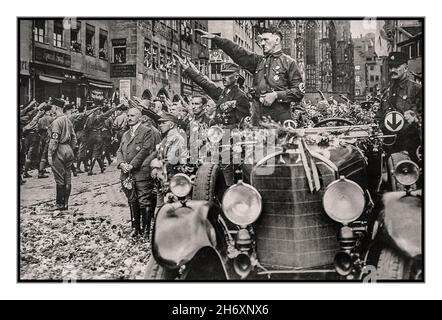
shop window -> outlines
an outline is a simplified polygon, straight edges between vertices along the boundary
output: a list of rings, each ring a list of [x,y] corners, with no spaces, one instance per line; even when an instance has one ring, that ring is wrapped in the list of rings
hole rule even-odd
[[[60,48],[63,47],[63,25],[62,20],[54,20],[53,42],[53,45]]]
[[[100,29],[99,40],[99,58],[105,60],[109,59],[108,58],[108,32],[105,30]]]
[[[45,28],[46,20],[35,20],[34,23],[34,40],[37,42],[45,43]]]
[[[81,22],[79,21],[77,21],[71,25],[70,36],[71,34],[71,50],[77,52],[81,52],[81,43],[80,38]]]
[[[91,25],[87,24],[86,27],[86,54],[92,56],[94,56],[95,52],[95,27]]]
[[[126,39],[114,39],[112,40],[113,52],[113,63],[117,64],[121,64],[126,63]]]

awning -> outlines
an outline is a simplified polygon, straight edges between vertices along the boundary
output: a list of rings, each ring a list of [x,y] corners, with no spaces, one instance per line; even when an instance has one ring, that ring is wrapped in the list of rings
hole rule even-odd
[[[43,81],[44,81],[56,84],[61,84],[63,82],[63,78],[59,77],[61,78],[58,77],[46,75],[39,75],[39,79]]]
[[[89,81],[89,85],[94,86],[99,88],[112,89],[113,87],[112,85],[103,83],[99,83],[94,81]]]

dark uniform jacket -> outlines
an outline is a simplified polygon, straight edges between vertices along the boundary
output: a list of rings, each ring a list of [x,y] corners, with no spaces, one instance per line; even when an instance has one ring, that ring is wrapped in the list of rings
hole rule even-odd
[[[202,75],[196,71],[190,68],[189,68],[184,72],[196,83],[213,99],[217,102],[216,107],[216,113],[214,121],[214,124],[231,125],[239,123],[243,117],[250,115],[250,110],[249,112],[250,105],[246,94],[240,89],[238,85],[234,85],[223,89],[219,87]],[[233,106],[228,106],[230,104]],[[235,103],[231,102],[235,101]]]
[[[290,113],[290,102],[298,103],[304,98],[304,86],[302,76],[295,60],[281,51],[265,56],[259,55],[248,51],[229,40],[217,36],[211,40],[238,64],[254,74],[254,80],[253,85],[257,95],[268,93],[273,91],[277,93],[277,100],[269,107],[263,107],[263,114],[271,116],[274,120],[279,121],[291,118]]]
[[[86,121],[85,127],[87,131],[94,131],[101,132],[105,125],[105,121],[115,112],[116,108],[112,108],[109,110],[99,115],[95,113],[91,114]]]
[[[131,137],[130,129],[123,134],[121,143],[117,153],[117,164],[119,168],[121,163],[127,163],[133,166],[131,173],[135,181],[145,181],[150,179],[149,167],[147,163],[144,163],[149,156],[156,151],[155,147],[159,143],[160,139],[157,132],[152,129],[142,124],[136,129],[134,136]],[[128,175],[122,172],[120,178],[122,180],[126,179]]]
[[[403,113],[408,110],[414,111],[417,115],[421,115],[422,109],[422,104],[421,85],[407,77],[406,77],[397,83],[393,82],[385,91],[383,94],[381,102],[381,106],[376,115],[378,120],[382,119],[389,111],[397,111]]]
[[[387,113],[393,111],[397,111],[403,114],[408,110],[412,110],[420,117],[422,112],[421,89],[421,85],[414,81],[406,77],[398,82],[392,82],[383,94],[381,101],[381,105],[376,115],[376,119],[379,123],[384,133],[389,134],[393,133],[385,129],[384,118]],[[386,147],[386,151],[389,153],[407,151],[412,160],[416,162],[416,149],[421,144],[420,137],[421,134],[419,125],[416,123],[410,124],[405,121],[403,128],[395,134],[397,135],[394,145]]]

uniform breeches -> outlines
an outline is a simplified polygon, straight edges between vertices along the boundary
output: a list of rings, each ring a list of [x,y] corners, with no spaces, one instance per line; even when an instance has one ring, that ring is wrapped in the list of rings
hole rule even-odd
[[[74,159],[74,154],[72,149],[70,145],[66,144],[58,145],[58,148],[52,158],[53,163],[51,168],[54,175],[54,178],[57,185],[67,185],[71,184],[71,167],[73,163]]]
[[[97,158],[101,158],[103,150],[103,138],[101,132],[97,132],[92,132],[90,135],[90,140],[89,138],[90,143],[90,147],[92,151],[92,158],[99,159]]]
[[[30,162],[35,163],[39,162],[40,148],[40,135],[37,133],[29,133],[26,137],[26,150],[27,160],[32,161]]]

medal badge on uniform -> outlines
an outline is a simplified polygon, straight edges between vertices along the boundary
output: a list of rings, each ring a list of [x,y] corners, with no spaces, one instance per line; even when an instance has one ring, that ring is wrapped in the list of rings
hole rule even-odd
[[[138,145],[136,148],[136,151],[140,151],[141,149]]]
[[[279,79],[279,75],[276,75],[272,78],[276,81],[280,80]]]
[[[55,140],[59,138],[59,134],[57,132],[53,132],[55,133],[52,133],[51,138]]]

